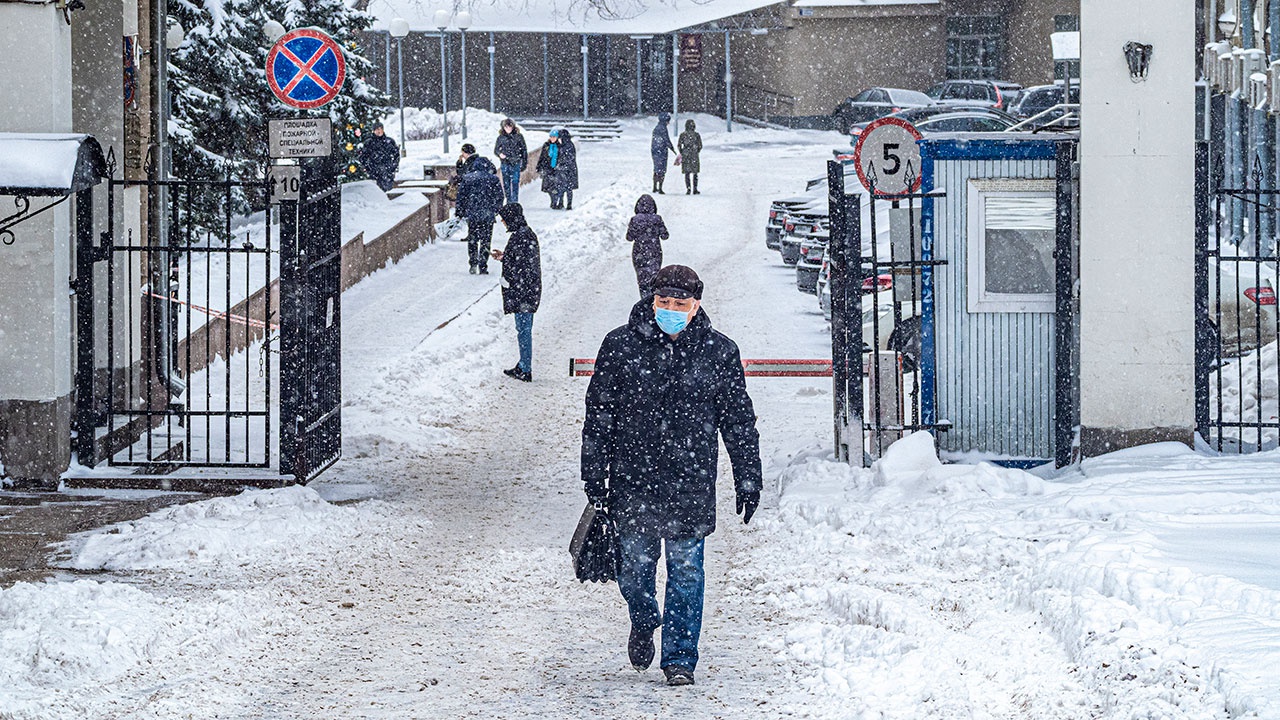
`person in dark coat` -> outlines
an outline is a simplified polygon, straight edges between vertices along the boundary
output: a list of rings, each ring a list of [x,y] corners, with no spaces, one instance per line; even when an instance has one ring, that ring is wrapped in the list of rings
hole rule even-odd
[[[397,143],[386,134],[382,122],[376,122],[373,126],[373,135],[366,140],[357,157],[367,173],[385,193],[394,186],[395,177],[400,161],[400,153]]]
[[[520,175],[527,167],[528,157],[527,146],[523,135],[514,121],[508,117],[502,123],[500,133],[495,144],[494,152],[500,163],[501,177],[504,188],[506,202],[511,203],[518,202]]]
[[[556,176],[560,164],[559,159],[560,148],[559,141],[559,131],[554,129],[549,132],[548,140],[544,143],[539,154],[539,158],[535,169],[542,177],[541,190],[551,197],[551,209],[558,209],[557,204],[558,180]]]
[[[532,330],[534,314],[540,305],[542,289],[539,243],[536,235],[525,220],[522,206],[518,203],[508,203],[497,212],[510,236],[504,250],[492,250],[493,257],[502,263],[502,292],[504,313],[513,315],[517,331],[520,359],[516,366],[503,372],[507,375],[525,382],[532,382]]]
[[[649,195],[645,194],[638,199],[635,206],[635,214],[629,224],[626,240],[633,243],[632,257],[640,294],[642,300],[652,295],[653,287],[652,282],[662,264],[662,241],[669,238],[669,232],[661,216],[657,214],[656,201]]]
[[[468,226],[468,239],[470,274],[488,274],[487,263],[490,253],[493,225],[497,211],[504,205],[504,194],[493,163],[486,158],[477,155],[473,145],[466,143],[463,147],[456,211],[458,216],[466,218]]]
[[[662,187],[665,177],[669,153],[677,152],[669,136],[667,126],[670,121],[670,115],[664,112],[659,114],[658,122],[653,131],[651,143],[651,152],[653,163],[653,193],[664,194]]]
[[[698,174],[700,170],[700,152],[703,146],[700,134],[696,132],[696,125],[694,119],[688,119],[685,125],[685,130],[680,135],[678,139],[679,158],[684,175],[686,187],[686,194],[700,194],[698,188]]]
[[[573,191],[579,187],[579,180],[578,165],[576,157],[576,146],[568,129],[563,127],[559,131],[559,164],[556,175],[557,186],[563,194],[563,202],[557,204],[566,210],[572,210]]]
[[[588,500],[605,506],[617,524],[622,554],[618,582],[632,621],[627,653],[634,668],[646,669],[654,658],[653,632],[662,627],[661,666],[670,685],[692,684],[698,657],[704,590],[704,540],[716,527],[717,432],[729,451],[739,512],[748,523],[758,506],[762,479],[758,432],[738,349],[733,341],[714,329],[701,305],[702,283],[693,269],[674,264],[661,269],[654,280],[655,295],[633,305],[628,323],[610,332],[600,347],[587,393],[580,468]],[[655,591],[656,564],[665,545],[668,578],[664,606],[660,611]]]

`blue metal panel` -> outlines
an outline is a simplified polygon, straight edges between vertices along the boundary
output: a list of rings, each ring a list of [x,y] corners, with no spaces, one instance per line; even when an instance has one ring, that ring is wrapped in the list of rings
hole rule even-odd
[[[935,396],[936,374],[934,276],[933,266],[926,264],[921,267],[921,343],[920,362],[921,420],[924,425],[933,425],[937,423]],[[934,235],[935,199],[926,197],[921,203],[921,261],[926,262],[934,259],[935,239]],[[921,189],[931,193],[934,189],[934,159],[926,155],[922,159],[922,174]]]
[[[931,239],[934,255],[948,263],[935,269],[932,298],[935,310],[937,417],[940,422],[951,421],[953,430],[939,435],[940,449],[956,452],[978,452],[1008,460],[1045,462],[1054,457],[1055,313],[969,313],[967,304],[968,262],[968,200],[970,179],[1019,179],[1054,180],[1053,142],[1024,141],[1020,143],[949,142],[928,144],[934,152],[924,153],[928,187],[947,192],[945,200],[925,201],[923,214],[931,220],[921,239]],[[922,364],[928,353],[928,343],[922,350]],[[1008,151],[1004,157],[992,157],[997,151]]]
[[[1054,159],[1058,140],[1071,137],[1059,134],[1043,135],[1031,139],[1023,135],[1004,136],[997,133],[984,133],[970,134],[951,133],[934,135],[920,142],[922,157],[938,160],[979,160]]]

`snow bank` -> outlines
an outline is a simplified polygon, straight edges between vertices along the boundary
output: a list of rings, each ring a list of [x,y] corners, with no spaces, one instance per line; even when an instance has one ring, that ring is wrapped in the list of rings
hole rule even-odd
[[[212,603],[158,597],[123,583],[82,581],[37,584],[19,583],[0,592],[0,674],[5,689],[0,694],[0,718],[39,719],[101,717],[102,698],[119,692],[114,683],[122,678],[155,672],[150,706],[163,718],[164,697],[174,701],[169,717],[179,717],[191,696],[180,690],[184,677],[164,677],[164,667],[181,656],[211,658],[234,656],[240,644],[262,632],[264,624],[285,627],[289,617],[263,598],[232,591],[218,591]]]
[[[1278,367],[1277,342],[1272,342],[1239,358],[1224,363],[1210,378],[1210,410],[1215,413],[1220,401],[1223,408],[1223,420],[1229,422],[1275,422],[1280,416],[1280,371]],[[1224,438],[1252,448],[1275,449],[1280,439],[1276,428],[1263,428],[1260,437],[1257,429],[1224,428],[1221,432]],[[1219,378],[1221,382],[1221,393],[1219,389]]]
[[[193,564],[248,564],[282,565],[315,552],[316,546],[326,547],[376,533],[387,523],[377,503],[365,503],[359,506],[337,506],[324,501],[315,490],[297,485],[273,490],[249,490],[235,496],[214,499],[166,508],[139,520],[119,523],[101,531],[73,536],[57,550],[68,557],[63,566],[78,570],[128,570],[189,569]]]
[[[799,663],[815,693],[856,699],[866,710],[832,717],[898,718],[1018,715],[1002,685],[1044,717],[1276,717],[1280,712],[1280,693],[1269,674],[1280,665],[1280,573],[1251,566],[1280,553],[1280,489],[1273,486],[1274,462],[1221,460],[1158,446],[1109,457],[1053,481],[990,465],[945,466],[937,462],[927,433],[901,439],[868,471],[809,456],[784,471],[780,513],[762,524],[762,531],[780,533],[790,545],[787,558],[761,558],[785,565],[791,578],[761,583],[758,589],[781,611],[798,619],[783,641],[765,644],[783,660]],[[1235,562],[1209,549],[1217,541],[1247,556]]]
[[[407,107],[404,110],[404,140],[409,141],[440,139],[445,131],[445,117],[432,107],[417,108]],[[507,116],[493,113],[478,108],[468,107],[467,114],[468,141],[475,142],[474,138],[486,138],[491,147],[492,139],[496,139],[500,129],[500,124]],[[400,142],[400,111],[397,109],[384,117],[383,121],[385,134]],[[450,136],[462,133],[462,110],[450,110],[447,115]]]

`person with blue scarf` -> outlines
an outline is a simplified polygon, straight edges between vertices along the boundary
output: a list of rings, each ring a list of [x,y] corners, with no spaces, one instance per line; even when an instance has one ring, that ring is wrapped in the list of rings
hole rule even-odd
[[[556,172],[560,169],[560,145],[559,130],[553,129],[550,133],[548,140],[543,144],[536,167],[537,172],[542,176],[542,191],[551,197],[551,209],[558,209],[558,197],[561,193],[559,179]]]

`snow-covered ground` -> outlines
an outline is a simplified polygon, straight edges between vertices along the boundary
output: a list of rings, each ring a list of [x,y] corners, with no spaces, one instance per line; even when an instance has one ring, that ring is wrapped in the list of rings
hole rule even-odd
[[[623,322],[636,294],[624,230],[634,199],[649,188],[648,124],[631,123],[621,141],[581,146],[582,187],[572,212],[553,211],[528,187],[521,193],[542,243],[546,294],[535,324],[535,383],[525,386],[500,375],[517,357],[512,323],[501,314],[496,277],[466,275],[465,243],[429,244],[344,295],[344,459],[310,487],[260,491],[167,509],[141,520],[75,537],[58,550],[66,576],[0,590],[0,718],[903,718],[1280,718],[1280,513],[1279,454],[1220,459],[1161,444],[1095,459],[1049,479],[986,465],[939,465],[926,435],[908,436],[868,471],[829,460],[830,382],[805,379],[751,379],[771,489],[756,522],[744,527],[733,514],[727,465],[720,500],[721,526],[708,542],[708,598],[697,686],[668,689],[656,671],[637,675],[625,661],[626,615],[615,585],[583,585],[573,580],[566,547],[583,502],[576,469],[585,380],[567,377],[568,358],[593,355],[605,332]],[[744,357],[823,357],[831,346],[815,300],[794,290],[794,275],[762,241],[767,203],[820,174],[837,136],[814,132],[736,131],[700,116],[705,145],[700,197],[670,194],[657,200],[672,232],[665,260],[693,265],[707,282],[705,305],[715,325],[739,341]]]

